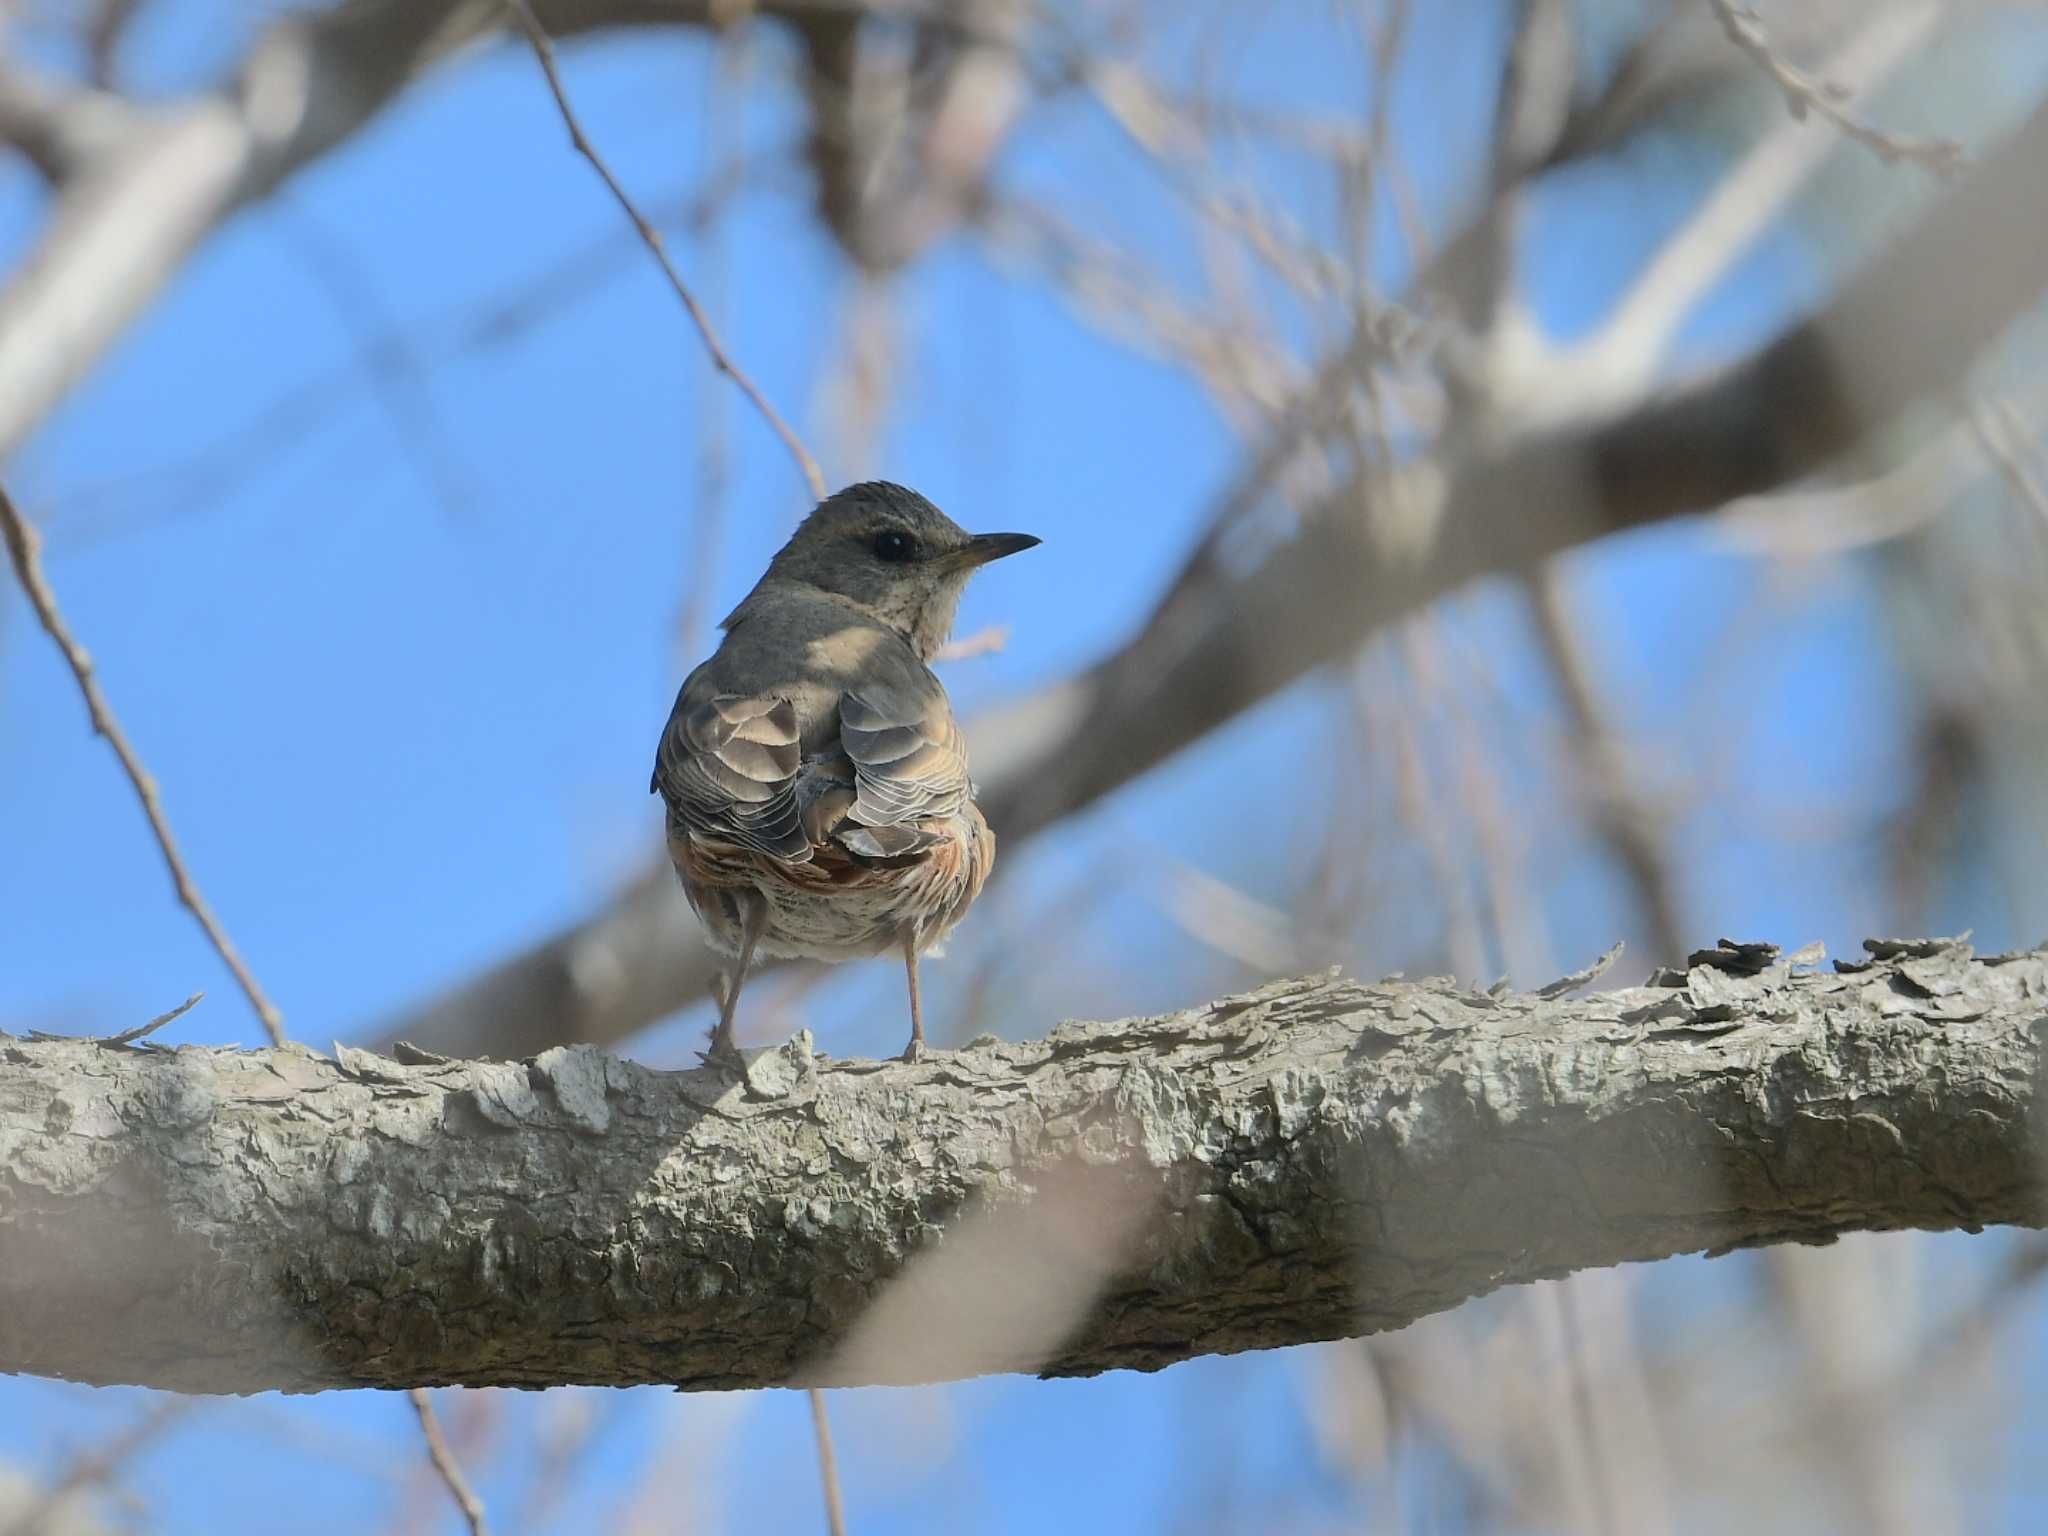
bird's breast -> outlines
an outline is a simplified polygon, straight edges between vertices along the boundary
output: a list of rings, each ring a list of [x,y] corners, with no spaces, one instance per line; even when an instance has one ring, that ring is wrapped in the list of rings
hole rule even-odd
[[[788,958],[843,960],[894,950],[912,935],[921,950],[935,945],[957,923],[978,894],[993,863],[994,839],[978,809],[970,803],[959,814],[918,824],[936,838],[918,858],[884,865],[865,864],[827,840],[815,845],[809,862],[790,864],[748,849],[687,833],[670,846],[682,883],[715,948],[728,955],[738,952],[742,914],[731,893],[751,889],[768,901],[769,919],[760,941],[763,952]]]

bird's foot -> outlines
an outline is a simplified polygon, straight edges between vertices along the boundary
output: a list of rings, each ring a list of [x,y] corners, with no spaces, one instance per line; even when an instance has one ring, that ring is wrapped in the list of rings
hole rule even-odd
[[[714,1029],[706,1048],[699,1052],[700,1061],[709,1066],[745,1075],[746,1070],[745,1058],[731,1034]]]
[[[900,1055],[899,1060],[908,1064],[916,1064],[930,1058],[930,1052],[922,1038],[913,1037]]]

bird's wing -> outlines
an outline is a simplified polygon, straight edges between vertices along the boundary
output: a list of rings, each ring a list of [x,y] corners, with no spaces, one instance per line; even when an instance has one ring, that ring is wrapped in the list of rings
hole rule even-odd
[[[661,793],[685,829],[797,864],[809,860],[812,847],[801,826],[795,788],[801,762],[799,722],[790,699],[719,692],[695,675],[684,686],[659,745],[650,788]]]
[[[869,684],[842,694],[839,707],[840,743],[854,770],[855,801],[834,837],[853,852],[872,857],[896,857],[920,852],[937,838],[916,823],[956,814],[972,796],[964,741],[941,685],[928,672]]]

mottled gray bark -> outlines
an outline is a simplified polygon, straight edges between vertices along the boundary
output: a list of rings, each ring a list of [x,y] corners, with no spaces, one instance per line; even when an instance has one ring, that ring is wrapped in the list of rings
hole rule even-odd
[[[1171,1016],[1059,1027],[1042,1042],[981,1042],[917,1065],[828,1061],[799,1040],[754,1058],[751,1086],[707,1072],[657,1073],[578,1046],[515,1064],[196,1048],[142,1052],[0,1037],[0,1369],[206,1392],[436,1384],[672,1383],[692,1388],[949,1376],[1001,1370],[1083,1373],[1392,1329],[1503,1285],[1623,1261],[1876,1229],[2039,1224],[2044,1207],[2036,1089],[2048,1016],[2048,953],[1975,959],[1965,947],[1932,940],[1835,974],[1731,949],[1653,985],[1571,1000],[1471,992],[1447,982],[1294,981]]]

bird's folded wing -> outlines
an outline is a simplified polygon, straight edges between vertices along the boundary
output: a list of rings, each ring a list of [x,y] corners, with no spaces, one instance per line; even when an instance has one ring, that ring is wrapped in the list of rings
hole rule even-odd
[[[794,706],[788,699],[697,691],[686,685],[659,746],[652,784],[691,833],[723,839],[792,863],[809,860],[811,849],[800,823],[795,787],[800,765],[800,731]]]
[[[837,837],[849,850],[869,856],[891,857],[919,852],[935,839],[915,823],[956,814],[971,796],[964,740],[939,684],[928,676],[872,685],[843,694],[840,703],[841,746],[854,767],[856,799]]]

